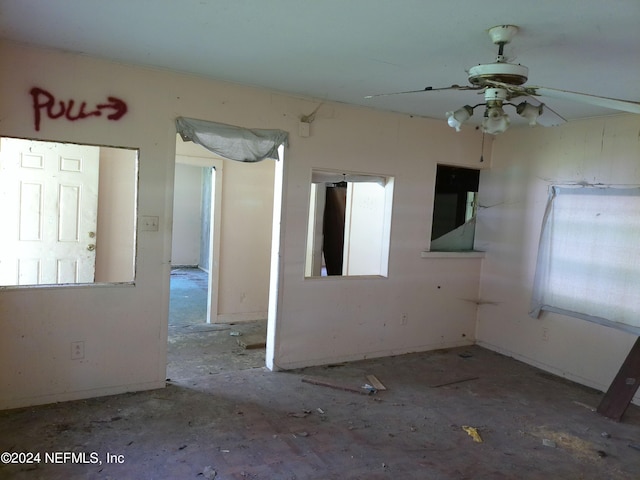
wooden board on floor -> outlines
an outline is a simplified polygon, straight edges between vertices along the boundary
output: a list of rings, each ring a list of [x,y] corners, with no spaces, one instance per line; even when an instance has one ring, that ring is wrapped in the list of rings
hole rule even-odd
[[[377,390],[383,391],[387,389],[384,384],[383,385],[375,375],[367,375],[367,379],[370,385],[371,385]]]
[[[597,409],[597,413],[619,422],[634,396],[640,385],[640,337],[638,337],[605,395]]]
[[[466,376],[462,377],[451,377],[447,378],[443,377],[441,379],[433,380],[427,383],[429,387],[436,388],[456,384],[469,381],[478,379],[480,377],[474,376]]]
[[[343,384],[332,380],[314,377],[303,377],[302,382],[331,388],[360,394],[367,395],[372,394],[369,390],[348,385]]]
[[[262,336],[251,335],[244,337],[239,337],[237,340],[238,345],[245,349],[258,349],[266,347],[266,339]]]

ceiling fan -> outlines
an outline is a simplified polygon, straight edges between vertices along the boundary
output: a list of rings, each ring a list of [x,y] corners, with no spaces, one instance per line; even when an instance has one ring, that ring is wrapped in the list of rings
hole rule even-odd
[[[567,121],[558,114],[532,97],[545,96],[596,105],[616,110],[640,114],[640,102],[629,101],[545,87],[524,85],[528,78],[528,67],[518,64],[511,63],[504,57],[504,46],[510,42],[519,30],[516,25],[498,25],[487,30],[492,42],[498,46],[498,55],[494,63],[476,65],[468,70],[468,80],[471,85],[461,86],[456,84],[441,88],[427,87],[421,90],[417,90],[387,94],[371,95],[364,98],[401,94],[450,90],[469,90],[484,91],[484,102],[473,106],[466,105],[454,111],[447,112],[448,124],[459,132],[462,124],[471,118],[476,107],[485,106],[484,119],[481,126],[483,132],[491,134],[503,133],[510,125],[509,117],[502,108],[507,105],[515,107],[518,114],[528,120],[530,125],[540,124],[546,126],[558,125]],[[543,120],[538,117],[546,110],[552,114]],[[511,103],[512,99],[527,98],[518,104]]]

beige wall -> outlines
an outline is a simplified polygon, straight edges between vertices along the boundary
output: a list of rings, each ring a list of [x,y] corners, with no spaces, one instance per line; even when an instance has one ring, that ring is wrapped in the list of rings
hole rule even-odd
[[[607,327],[560,315],[544,313],[540,319],[532,319],[528,315],[541,224],[549,185],[581,182],[611,184],[640,184],[640,144],[638,140],[640,116],[621,115],[602,118],[571,122],[559,128],[512,129],[493,142],[492,169],[481,176],[480,195],[480,209],[476,237],[480,248],[488,251],[482,267],[481,299],[488,302],[479,308],[477,335],[478,343],[602,391],[607,389],[635,340],[635,336]]]
[[[0,408],[49,402],[165,386],[166,349],[175,151],[175,117],[180,115],[254,128],[277,128],[291,132],[284,167],[280,300],[271,330],[276,332],[269,363],[284,368],[473,343],[480,270],[480,259],[420,259],[420,252],[428,247],[436,162],[479,167],[481,139],[473,128],[457,134],[444,122],[327,103],[318,110],[308,138],[297,137],[299,117],[317,108],[316,101],[187,76],[105,62],[84,56],[57,53],[1,43],[0,48],[0,134],[80,143],[116,145],[140,149],[138,216],[158,216],[159,232],[138,230],[136,285],[14,289],[0,290]],[[395,181],[389,276],[383,279],[304,279],[304,257],[311,168],[340,169],[393,176]],[[126,101],[130,111],[118,122],[99,116],[73,122],[43,118],[40,132],[35,131],[29,89],[35,86],[47,89],[59,98],[98,104],[111,94]],[[262,308],[258,293],[221,286],[224,295],[254,311]],[[231,231],[228,243],[239,240],[238,218],[224,218],[222,229]],[[70,343],[85,341],[85,359],[70,359]],[[251,269],[260,263],[253,250],[245,251],[239,261]],[[250,165],[234,164],[238,172],[225,171],[225,178],[252,174]],[[254,221],[265,219],[257,205]],[[404,313],[409,317],[406,326],[400,323]],[[226,300],[219,302],[222,312],[227,308]],[[238,263],[220,267],[234,269]]]
[[[218,315],[218,321],[238,321],[260,319],[265,319],[267,315],[273,209],[275,160],[267,160],[257,163],[247,163],[225,160],[224,167],[222,201],[220,271]]]
[[[172,249],[171,262],[172,266],[198,266],[200,257],[200,250],[202,195],[203,167],[177,163],[175,171],[172,240]]]
[[[99,191],[96,243],[96,265],[95,282],[130,282],[134,280],[135,230],[135,225],[137,178],[137,150],[100,147]]]

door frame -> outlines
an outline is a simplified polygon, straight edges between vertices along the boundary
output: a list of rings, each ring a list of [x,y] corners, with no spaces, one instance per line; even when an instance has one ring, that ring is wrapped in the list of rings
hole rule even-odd
[[[284,249],[284,219],[286,215],[286,197],[287,171],[285,164],[285,147],[281,144],[278,149],[280,160],[275,160],[274,187],[270,275],[268,301],[268,311],[265,361],[266,367],[270,370],[280,370],[275,361],[276,352],[279,348],[280,340],[280,323],[282,316],[282,307],[283,293],[282,287],[284,272],[284,259],[282,253]],[[174,169],[178,158],[193,161],[204,161],[205,164],[196,163],[201,166],[217,166],[214,199],[214,208],[210,210],[215,213],[212,239],[214,246],[209,258],[219,258],[220,246],[220,233],[223,159],[216,159],[175,154]],[[210,282],[215,280],[216,284],[215,295],[209,287],[210,294],[209,309],[212,317],[217,320],[219,264],[214,262],[209,275]]]

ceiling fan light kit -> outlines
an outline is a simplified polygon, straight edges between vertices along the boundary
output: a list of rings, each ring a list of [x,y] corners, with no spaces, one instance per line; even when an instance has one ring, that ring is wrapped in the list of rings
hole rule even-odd
[[[459,109],[454,112],[447,112],[448,122],[449,126],[456,129],[459,132],[463,123],[467,121],[471,117],[473,113],[473,109],[470,105],[465,105]]]
[[[537,119],[543,112],[544,105],[542,104],[535,106],[525,101],[516,106],[516,112],[521,116],[529,121],[529,126],[535,126],[537,122]]]
[[[510,123],[509,115],[503,111],[503,106],[515,107],[516,113],[527,120],[530,127],[539,124],[539,118],[544,112],[548,112],[541,123],[547,126],[554,126],[567,122],[563,117],[547,106],[530,97],[544,96],[604,107],[614,110],[640,114],[640,102],[631,101],[538,86],[526,86],[529,71],[527,67],[519,64],[509,63],[504,55],[504,46],[510,43],[520,28],[514,25],[498,25],[487,30],[491,41],[498,46],[498,53],[494,63],[476,65],[468,70],[468,86],[453,85],[439,88],[429,87],[419,90],[374,95],[366,96],[370,98],[392,95],[442,91],[447,90],[471,90],[484,91],[484,102],[473,106],[465,105],[458,109],[447,112],[446,117],[449,125],[459,131],[464,123],[470,120],[476,107],[485,106],[484,119],[480,127],[483,132],[495,135],[506,131]],[[518,104],[509,102],[517,97],[526,97],[536,103],[525,101]]]
[[[509,116],[505,113],[500,105],[495,105],[493,106],[488,106],[485,112],[485,118],[482,123],[482,131],[493,135],[503,133],[509,127],[510,121]]]
[[[508,63],[504,56],[504,46],[509,43],[518,31],[518,27],[513,25],[500,25],[489,29],[489,35],[493,43],[499,45],[499,50],[495,63],[477,65],[469,69],[468,80],[471,84],[480,88],[485,88],[484,96],[485,102],[470,108],[472,113],[457,125],[452,125],[452,119],[457,120],[447,112],[449,125],[453,126],[460,132],[460,126],[472,116],[474,108],[480,106],[486,107],[481,128],[484,133],[496,135],[507,130],[510,124],[510,117],[503,111],[503,106],[508,105],[516,107],[516,112],[527,119],[530,125],[535,126],[537,122],[537,117],[542,113],[542,104],[539,108],[525,102],[517,106],[508,102],[511,97],[509,90],[500,86],[495,85],[491,82],[498,82],[508,85],[521,86],[528,80],[528,70],[526,66]]]

